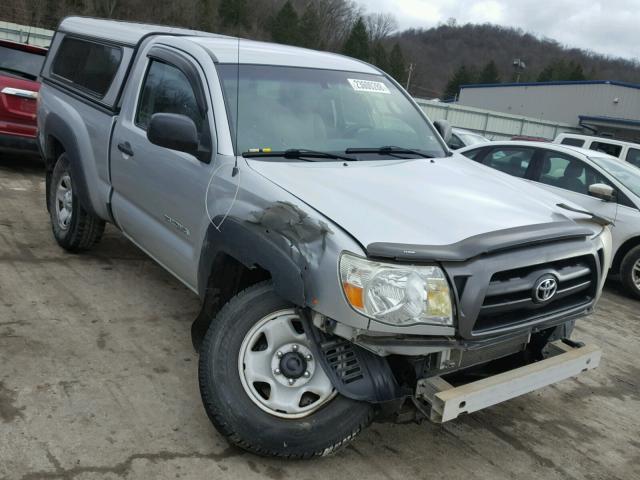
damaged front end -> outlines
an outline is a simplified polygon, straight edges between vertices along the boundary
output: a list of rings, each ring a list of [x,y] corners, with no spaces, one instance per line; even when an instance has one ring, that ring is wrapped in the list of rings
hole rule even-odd
[[[376,258],[402,265],[438,264],[444,270],[450,285],[455,318],[451,333],[443,333],[443,322],[394,326],[372,317],[366,329],[356,328],[306,308],[306,330],[326,371],[341,394],[350,398],[378,404],[387,417],[395,421],[428,419],[447,422],[461,413],[475,411],[597,367],[600,357],[600,349],[569,340],[576,320],[592,312],[601,291],[604,274],[609,268],[610,234],[607,228],[595,235],[593,229],[569,223],[523,228],[480,236],[450,247],[432,247],[377,245],[369,248]],[[549,285],[553,285],[552,295],[541,295]]]

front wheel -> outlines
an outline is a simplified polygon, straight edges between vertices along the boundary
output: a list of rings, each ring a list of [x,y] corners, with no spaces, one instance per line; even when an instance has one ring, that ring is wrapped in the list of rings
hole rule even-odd
[[[269,282],[256,285],[240,293],[227,304],[213,321],[203,341],[200,353],[199,377],[202,399],[209,418],[216,427],[231,443],[257,454],[290,458],[305,458],[332,453],[344,446],[372,421],[373,407],[368,404],[348,399],[338,394],[313,353],[299,317],[295,309],[276,295]]]
[[[628,252],[622,261],[620,269],[621,281],[626,291],[633,297],[640,300],[640,246],[637,246]]]

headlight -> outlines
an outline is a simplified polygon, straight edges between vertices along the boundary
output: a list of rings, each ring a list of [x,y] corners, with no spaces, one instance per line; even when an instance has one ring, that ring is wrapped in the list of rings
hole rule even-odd
[[[342,254],[339,267],[341,283],[347,300],[354,309],[367,316],[381,322],[398,326],[406,326],[418,324],[436,324],[449,326],[453,324],[452,306],[450,289],[443,270],[436,266],[405,266],[372,261],[349,254]]]

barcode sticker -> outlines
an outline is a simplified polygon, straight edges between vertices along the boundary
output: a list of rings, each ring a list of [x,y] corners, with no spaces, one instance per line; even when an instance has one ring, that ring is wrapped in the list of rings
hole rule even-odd
[[[378,93],[389,94],[391,93],[385,84],[381,82],[367,80],[355,79],[348,79],[348,80],[352,87],[356,91],[374,93]]]

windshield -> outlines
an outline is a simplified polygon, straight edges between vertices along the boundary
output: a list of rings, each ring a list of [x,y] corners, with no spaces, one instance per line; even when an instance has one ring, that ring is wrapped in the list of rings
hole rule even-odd
[[[39,74],[46,56],[21,50],[10,48],[0,45],[0,70],[6,70],[18,72],[26,74],[28,77],[36,79]]]
[[[423,151],[431,156],[444,156],[445,152],[435,133],[424,118],[402,92],[383,76],[351,72],[280,66],[244,65],[221,64],[218,68],[225,95],[234,136],[237,122],[237,154],[256,149],[270,149],[275,152],[290,149],[305,149],[329,152],[343,152],[348,148],[374,148],[393,146]],[[236,104],[240,113],[236,120]]]
[[[462,132],[456,131],[456,135],[461,138],[466,146],[477,145],[475,144],[485,143],[491,141],[480,135],[475,134],[466,132]]]
[[[590,157],[592,160],[616,179],[637,196],[640,197],[640,168],[634,166],[619,159],[606,157]]]

